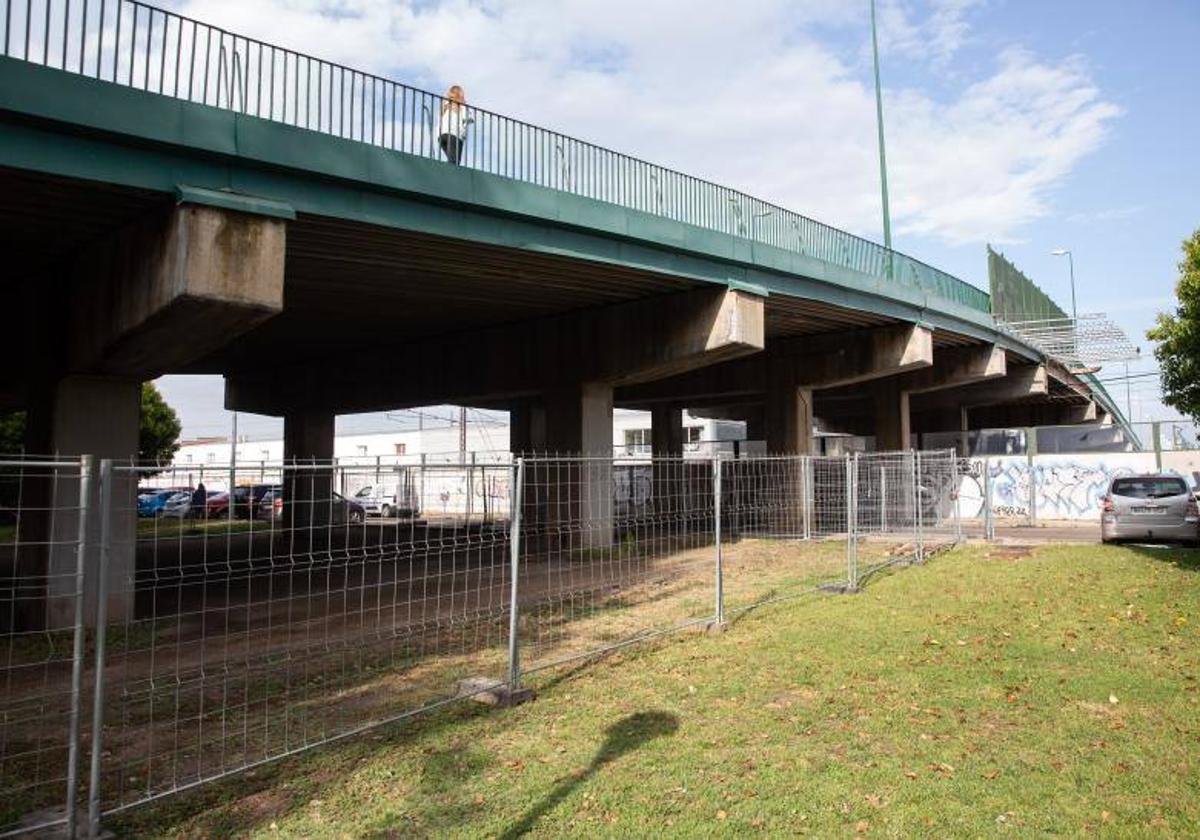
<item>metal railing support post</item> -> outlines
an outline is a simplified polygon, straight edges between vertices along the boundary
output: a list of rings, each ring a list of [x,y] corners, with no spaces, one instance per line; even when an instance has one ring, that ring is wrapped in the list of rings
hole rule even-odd
[[[516,691],[520,687],[519,614],[519,570],[521,546],[521,526],[525,469],[525,458],[518,457],[513,470],[512,506],[510,518],[510,608],[508,682],[510,692]]]
[[[100,554],[97,575],[97,596],[94,665],[93,711],[92,720],[90,769],[88,792],[88,814],[87,837],[93,840],[99,836],[101,804],[101,763],[103,747],[104,698],[104,679],[106,652],[108,581],[111,558],[111,531],[113,487],[113,459],[102,459],[100,467]]]
[[[66,815],[67,837],[74,838],[76,834],[77,816],[77,797],[79,778],[79,750],[84,648],[84,624],[85,578],[88,546],[87,542],[95,458],[91,455],[85,455],[80,458],[79,513],[76,537],[78,541],[75,572],[74,630],[71,684],[71,706],[68,739],[68,757],[66,799]]]
[[[719,626],[725,624],[725,614],[723,584],[723,555],[721,521],[722,473],[722,462],[719,456],[713,459],[713,498],[715,553],[715,604],[714,623]]]

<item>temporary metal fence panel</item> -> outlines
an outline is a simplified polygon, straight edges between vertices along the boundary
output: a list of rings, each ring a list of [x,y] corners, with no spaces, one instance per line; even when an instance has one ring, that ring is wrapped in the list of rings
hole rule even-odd
[[[459,697],[463,679],[506,677],[509,578],[507,506],[425,518],[419,510],[403,518],[368,517],[360,504],[337,493],[335,487],[374,478],[374,466],[275,465],[281,483],[263,487],[259,468],[213,467],[197,478],[220,478],[255,495],[232,502],[181,483],[173,469],[114,466],[111,516],[116,522],[136,520],[136,531],[112,539],[105,556],[111,581],[105,656],[95,674],[101,685],[104,759],[97,764],[97,810],[108,813],[429,708]],[[508,465],[436,464],[423,467],[431,485],[489,486],[493,479],[510,482]],[[157,484],[184,488],[161,504],[139,497],[136,489],[152,476]]]
[[[519,656],[527,672],[616,648],[662,632],[713,620],[715,600],[713,461],[658,457],[643,466],[616,463],[609,457],[546,457],[525,459],[521,526]]]
[[[465,133],[459,163],[476,169],[767,244],[927,292],[985,313],[991,311],[987,292],[906,255],[732,189],[473,106],[463,106],[443,120],[443,108],[458,108],[441,96],[246,37],[132,0],[2,0],[0,54],[146,92],[177,98],[430,159],[443,160],[448,154],[441,144],[442,129]]]
[[[55,826],[65,827],[71,837],[75,829],[75,804],[83,765],[79,753],[83,684],[86,550],[94,535],[93,462],[89,459],[46,458],[0,459],[0,651],[0,680],[0,836],[24,834]]]
[[[845,586],[847,570],[845,559],[846,485],[844,472],[838,476],[830,467],[836,460],[844,470],[845,459],[762,456],[723,462],[722,523],[723,602],[728,615],[825,587]]]
[[[958,461],[950,451],[817,457],[620,458],[539,456],[506,462],[472,459],[356,464],[308,463],[147,467],[103,461],[95,478],[90,460],[0,462],[0,534],[7,534],[5,690],[0,707],[0,783],[5,831],[82,820],[95,832],[103,816],[506,683],[513,689],[531,674],[680,629],[718,623],[749,608],[819,590],[853,590],[872,570],[958,538]],[[385,517],[373,489],[381,487],[405,506]],[[460,488],[453,505],[442,499],[446,488]]]

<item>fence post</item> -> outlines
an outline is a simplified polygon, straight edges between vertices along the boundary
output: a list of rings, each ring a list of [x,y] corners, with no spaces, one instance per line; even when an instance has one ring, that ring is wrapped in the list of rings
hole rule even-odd
[[[1029,526],[1037,526],[1037,480],[1035,466],[1035,461],[1038,451],[1037,429],[1029,426],[1026,430],[1026,447],[1029,493]]]
[[[80,461],[79,510],[77,534],[78,541],[75,574],[74,630],[71,687],[71,705],[68,740],[68,755],[66,805],[67,837],[74,838],[76,834],[76,822],[80,728],[84,648],[84,600],[88,529],[92,487],[92,477],[95,459],[93,455],[83,455]]]
[[[723,555],[721,521],[722,475],[722,462],[719,456],[713,459],[713,497],[715,552],[715,608],[714,623],[719,628],[725,624],[725,614],[723,584]]]
[[[886,467],[881,465],[879,469],[880,483],[880,527],[881,535],[887,533],[887,496]]]
[[[1160,435],[1160,421],[1153,421],[1151,424],[1151,431],[1156,468],[1156,472],[1161,472],[1163,468],[1162,449],[1162,443]]]
[[[921,453],[918,448],[914,453],[914,465],[913,469],[914,481],[913,489],[915,508],[915,530],[916,536],[915,557],[916,563],[922,563],[924,558],[923,511],[923,499],[921,491],[922,487],[921,482],[922,478],[921,467]]]
[[[854,453],[853,457],[848,453],[846,457],[846,505],[847,537],[847,591],[855,591],[857,587],[857,536],[857,507],[856,503],[857,491],[857,483],[856,478],[858,453]]]
[[[104,693],[104,678],[106,651],[108,582],[111,553],[111,537],[113,474],[113,459],[102,459],[100,467],[100,553],[97,574],[97,597],[94,659],[95,663],[90,768],[88,792],[88,816],[87,837],[93,839],[99,836],[100,828],[101,793],[101,762],[103,745]]]
[[[815,504],[815,486],[813,478],[813,455],[804,455],[801,462],[801,476],[802,496],[804,501],[802,514],[803,520],[803,539],[808,540],[811,536],[811,512]]]
[[[985,458],[983,464],[983,470],[984,482],[983,486],[984,504],[984,536],[986,540],[993,540],[995,536],[994,523],[994,516],[992,498],[992,479],[990,471],[990,458]]]
[[[962,478],[963,472],[959,467],[959,461],[954,451],[950,449],[950,455],[953,473],[952,478],[952,495],[955,532],[955,544],[963,541],[963,530],[960,505],[961,501]]]
[[[525,471],[525,459],[518,456],[514,469],[514,477],[512,493],[512,508],[510,518],[510,616],[509,639],[509,667],[508,682],[510,695],[514,693],[520,688],[519,634],[519,582],[518,577],[521,545],[521,525]]]

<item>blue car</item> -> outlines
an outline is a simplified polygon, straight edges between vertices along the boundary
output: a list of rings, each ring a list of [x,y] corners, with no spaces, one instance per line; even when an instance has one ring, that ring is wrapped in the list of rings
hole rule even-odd
[[[137,516],[154,518],[162,515],[168,501],[177,495],[191,493],[187,490],[178,488],[165,488],[139,493],[137,500]]]

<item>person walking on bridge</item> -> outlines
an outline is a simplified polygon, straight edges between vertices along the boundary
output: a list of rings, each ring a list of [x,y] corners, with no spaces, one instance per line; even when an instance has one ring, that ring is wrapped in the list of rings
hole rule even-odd
[[[458,85],[453,85],[449,89],[441,105],[439,123],[439,146],[449,162],[455,165],[459,164],[467,135],[468,125],[474,121],[467,111],[464,90]]]

